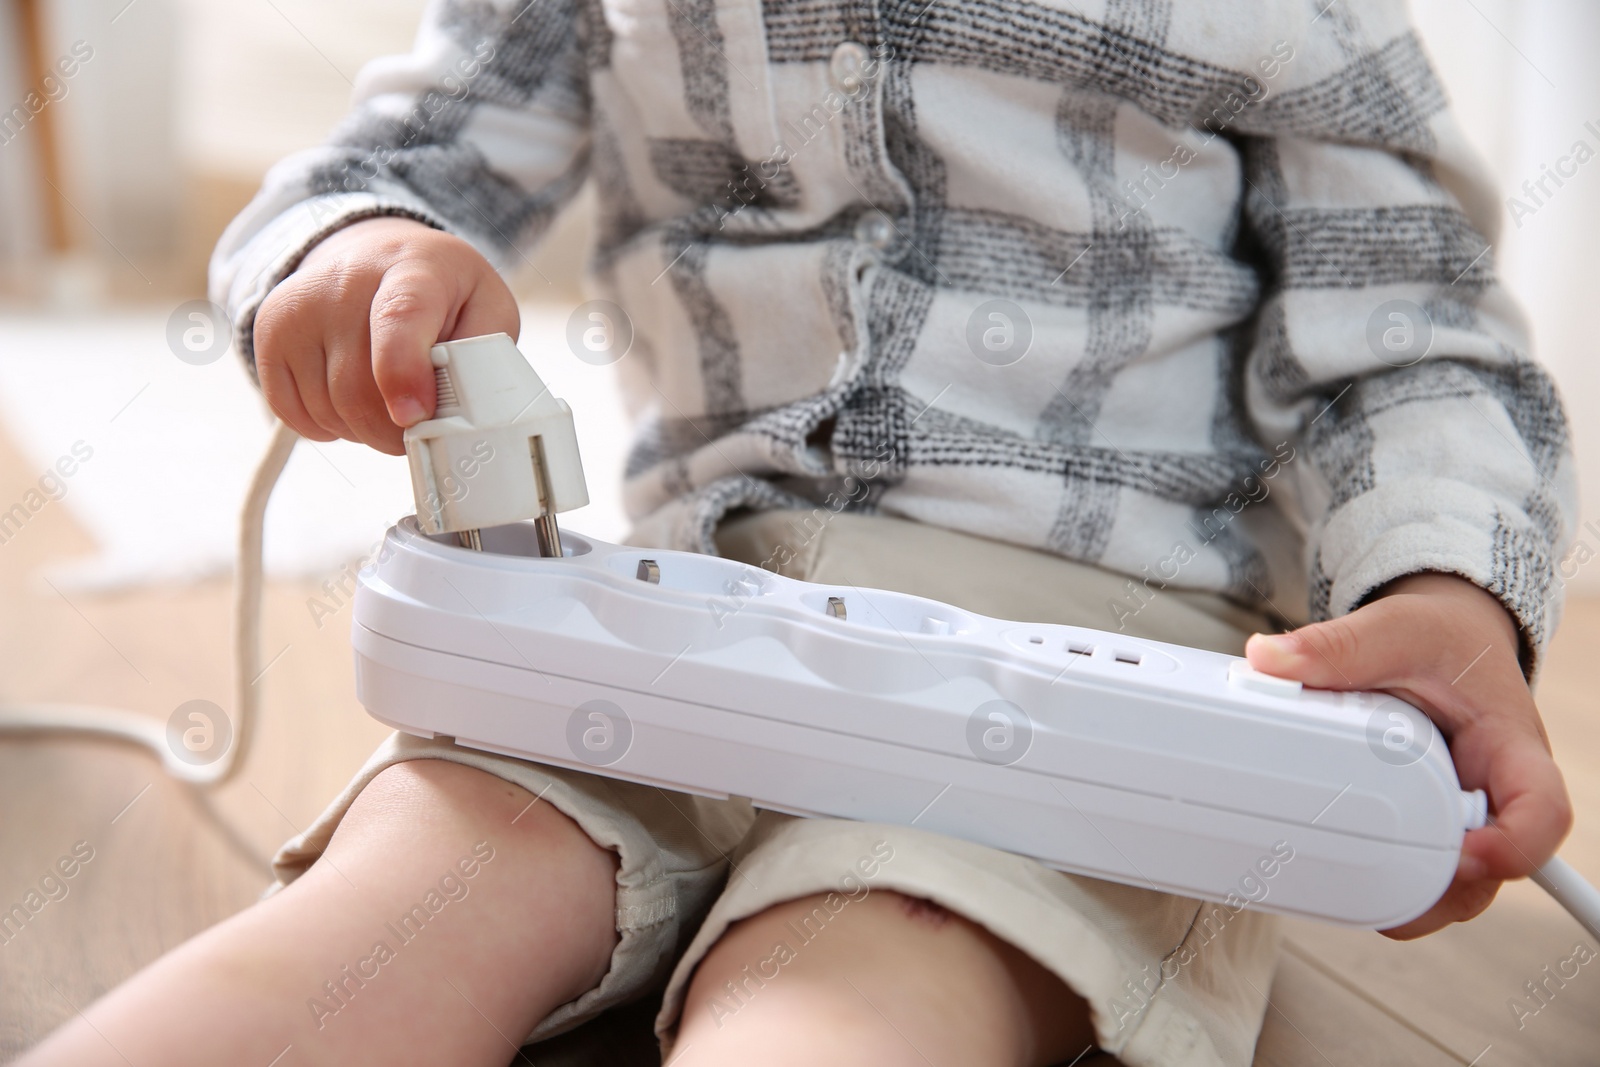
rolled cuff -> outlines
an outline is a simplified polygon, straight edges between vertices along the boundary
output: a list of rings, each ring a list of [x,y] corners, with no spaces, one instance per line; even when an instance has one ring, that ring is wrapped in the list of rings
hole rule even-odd
[[[1313,547],[1313,615],[1321,619],[1353,612],[1386,583],[1419,572],[1444,572],[1469,580],[1498,598],[1515,620],[1521,635],[1521,662],[1526,677],[1534,678],[1560,614],[1564,591],[1555,566],[1559,549],[1524,510],[1512,508],[1482,489],[1438,478],[1399,481],[1367,492],[1337,509],[1325,524]]]

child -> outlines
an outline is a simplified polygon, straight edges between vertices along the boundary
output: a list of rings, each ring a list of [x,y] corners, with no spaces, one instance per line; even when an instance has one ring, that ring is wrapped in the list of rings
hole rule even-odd
[[[626,475],[636,542],[724,553],[814,580],[902,588],[999,616],[1084,624],[1236,652],[1281,618],[1320,620],[1248,643],[1254,666],[1319,687],[1388,689],[1426,709],[1448,736],[1464,787],[1488,789],[1497,825],[1468,834],[1455,883],[1430,913],[1389,934],[1413,938],[1469,917],[1556,850],[1571,816],[1528,686],[1558,613],[1554,567],[1573,519],[1573,480],[1562,408],[1491,268],[1496,202],[1473,165],[1402,6],[1382,0],[1208,4],[1193,0],[765,0],[440,0],[410,56],[376,62],[361,75],[355,111],[330,144],[283,162],[219,246],[213,286],[276,414],[311,440],[352,439],[392,453],[435,403],[427,350],[436,340],[518,329],[517,305],[492,264],[511,265],[587,176],[600,194],[595,277],[604,325],[642,422]],[[518,1050],[664,989],[657,1031],[673,1063],[1052,1064],[1098,1046],[1129,1064],[1248,1064],[1275,966],[1276,926],[1261,913],[1064,875],[1026,860],[910,828],[797,819],[396,736],[318,822],[278,856],[280,891],[160,960],[36,1050],[26,1063],[508,1063]]]

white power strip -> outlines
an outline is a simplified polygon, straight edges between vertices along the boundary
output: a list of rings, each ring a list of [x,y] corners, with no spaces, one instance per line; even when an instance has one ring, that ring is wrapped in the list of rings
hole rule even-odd
[[[1062,870],[1354,925],[1386,928],[1425,912],[1449,883],[1465,829],[1484,823],[1483,794],[1462,794],[1440,734],[1415,708],[1384,694],[1316,692],[1252,672],[1236,658],[1086,629],[1007,622],[893,592],[807,585],[714,557],[624,548],[569,535],[564,546],[554,514],[587,500],[569,409],[551,395],[506,335],[438,344],[431,353],[442,387],[435,417],[405,433],[424,534],[411,518],[390,530],[377,567],[362,574],[354,630],[360,696],[374,716],[412,733],[712,796],[740,795],[777,810],[913,825],[1033,856]],[[233,740],[212,764],[190,765],[161,724],[126,709],[56,705],[0,706],[0,736],[48,733],[133,743],[158,755],[169,775],[202,789],[229,783],[247,762],[259,703],[262,522],[267,502],[297,437],[280,425],[253,478],[241,518],[235,602]],[[1531,877],[1600,938],[1600,893],[1557,856]],[[479,466],[493,454],[512,459],[491,473]]]
[[[812,585],[721,558],[615,546],[565,533],[565,558],[541,558],[531,522],[484,528],[479,552],[456,546],[453,536],[425,536],[409,518],[390,530],[378,565],[362,574],[353,617],[359,698],[375,718],[415,735],[452,737],[458,744],[704,795],[744,797],[773,810],[916,826],[1037,858],[1054,868],[1212,900],[1243,899],[1265,909],[1376,929],[1398,925],[1426,912],[1451,882],[1465,829],[1484,825],[1484,794],[1461,792],[1446,745],[1427,717],[1391,695],[1313,690],[1253,672],[1240,658],[1100,631],[991,619],[942,603],[880,590]]]

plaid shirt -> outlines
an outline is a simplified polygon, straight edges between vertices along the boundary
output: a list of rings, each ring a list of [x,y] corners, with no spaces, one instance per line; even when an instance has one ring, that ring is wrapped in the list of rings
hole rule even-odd
[[[1471,156],[1402,5],[1389,0],[1040,0],[443,0],[432,7],[412,54],[372,63],[358,81],[355,110],[328,144],[285,160],[224,237],[213,264],[213,289],[250,357],[254,309],[318,238],[360,217],[405,214],[466,237],[499,265],[512,265],[587,177],[596,184],[601,218],[591,275],[601,302],[574,312],[573,351],[593,361],[620,357],[626,394],[641,423],[626,473],[626,502],[643,540],[710,552],[715,522],[732,508],[870,509],[1044,549],[1128,574],[1127,596],[1106,605],[1112,630],[1167,586],[1210,590],[1299,619],[1347,613],[1385,581],[1424,569],[1458,573],[1492,591],[1516,615],[1535,659],[1559,614],[1558,560],[1576,517],[1567,423],[1551,379],[1528,356],[1524,323],[1492,272],[1498,203]]]

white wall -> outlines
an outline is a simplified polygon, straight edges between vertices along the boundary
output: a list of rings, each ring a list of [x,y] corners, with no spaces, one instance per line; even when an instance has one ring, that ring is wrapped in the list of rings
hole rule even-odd
[[[60,103],[51,105],[60,130],[69,218],[84,245],[112,257],[119,251],[137,262],[144,251],[170,252],[176,238],[185,172],[200,171],[254,180],[283,155],[321,141],[348,106],[350,82],[368,58],[408,49],[425,0],[252,0],[246,3],[220,3],[215,0],[54,0],[46,6],[47,59],[65,53],[80,39],[94,50]],[[0,47],[0,89],[4,89],[5,61]],[[8,178],[0,160],[0,183]]]
[[[175,248],[182,173],[175,151],[177,122],[174,106],[174,74],[180,62],[177,19],[169,0],[141,0],[130,6],[123,0],[56,0],[46,8],[46,62],[69,55],[78,41],[93,53],[66,82],[67,96],[51,106],[60,136],[63,193],[69,202],[65,215],[81,246],[139,263]]]
[[[212,0],[170,0],[181,8],[185,24],[184,59],[179,68],[180,150],[190,166],[210,172],[256,178],[281,157],[321,141],[347,110],[353,79],[369,59],[409,50],[426,0],[278,0],[241,3]]]

